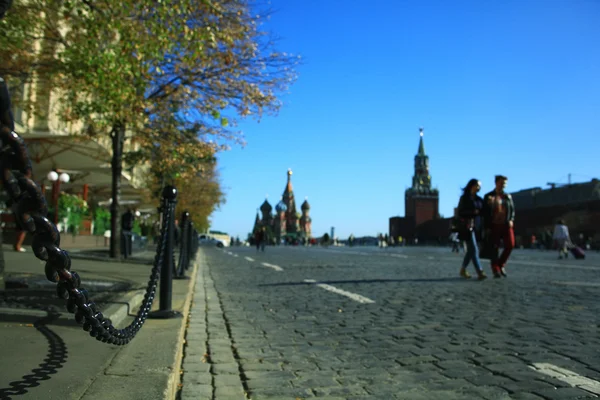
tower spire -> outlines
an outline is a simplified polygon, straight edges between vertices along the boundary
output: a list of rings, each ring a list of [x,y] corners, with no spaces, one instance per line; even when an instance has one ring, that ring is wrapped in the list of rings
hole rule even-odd
[[[418,130],[420,130],[420,139],[418,151],[418,155],[420,156],[424,156],[426,155],[424,145],[423,135],[424,135],[423,129],[422,127]]]

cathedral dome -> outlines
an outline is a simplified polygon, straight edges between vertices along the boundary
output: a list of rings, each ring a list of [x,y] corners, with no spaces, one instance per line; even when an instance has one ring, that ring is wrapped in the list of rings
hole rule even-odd
[[[305,201],[302,203],[301,208],[303,211],[306,210],[310,210],[310,206],[306,198]]]
[[[283,201],[280,201],[276,206],[276,211],[279,212],[285,212],[287,211],[287,207]]]
[[[272,207],[268,201],[266,199],[261,206],[260,208],[263,213],[268,214],[271,212],[272,208]]]

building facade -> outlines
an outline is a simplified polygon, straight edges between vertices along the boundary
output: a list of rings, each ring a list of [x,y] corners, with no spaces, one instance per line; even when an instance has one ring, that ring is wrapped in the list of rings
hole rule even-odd
[[[274,211],[267,199],[263,202],[256,214],[253,230],[253,234],[264,227],[267,232],[267,236],[278,245],[283,241],[289,242],[302,241],[312,238],[311,228],[312,222],[310,215],[310,206],[306,198],[300,207],[301,212],[297,211],[294,192],[291,179],[293,174],[291,169],[287,171],[287,182],[282,196],[280,200],[276,205]]]
[[[569,228],[572,240],[576,243],[582,245],[589,242],[595,248],[600,247],[600,180],[594,178],[587,182],[559,185],[554,185],[550,188],[544,189],[538,187],[526,189],[511,193],[515,206],[515,233],[517,244],[526,247],[531,246],[532,236],[535,236],[537,241],[547,246],[552,246],[551,234],[558,219],[562,219]]]
[[[431,225],[430,221],[436,221],[440,219],[439,214],[439,192],[437,188],[433,188],[430,170],[429,158],[425,151],[423,135],[423,130],[421,127],[418,151],[414,158],[414,173],[412,179],[412,186],[405,191],[405,217],[391,217],[389,220],[389,235],[396,240],[400,236],[409,240],[413,240],[421,236],[419,232],[421,227]],[[425,236],[430,236],[424,231]]]

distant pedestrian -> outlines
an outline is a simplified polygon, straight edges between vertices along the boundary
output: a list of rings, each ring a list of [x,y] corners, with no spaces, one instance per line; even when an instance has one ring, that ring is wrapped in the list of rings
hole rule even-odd
[[[13,216],[15,224],[15,229],[16,235],[15,242],[13,246],[14,250],[18,252],[26,252],[26,249],[22,247],[26,237],[26,233],[27,233],[25,229],[23,229],[22,224],[16,212],[13,211]],[[9,199],[6,204],[7,208],[12,208],[13,204],[12,200]],[[52,222],[54,220],[49,218]]]
[[[266,230],[264,226],[257,231],[255,237],[257,253],[260,249],[263,253],[265,250],[266,234]]]
[[[564,220],[559,220],[556,225],[554,229],[553,238],[558,248],[559,255],[558,256],[559,259],[566,258],[568,258],[568,248],[570,245],[571,241],[568,228],[565,224]]]
[[[452,252],[460,253],[460,244],[459,233],[457,232],[452,232],[449,238],[452,244]]]
[[[506,263],[515,245],[514,228],[515,208],[511,195],[505,192],[508,177],[500,175],[495,176],[495,189],[484,196],[483,207],[483,212],[486,240],[488,240],[488,245],[492,247],[491,266],[494,278],[506,277],[507,275],[505,268]],[[499,248],[501,243],[503,243],[503,251],[498,258]]]
[[[458,235],[459,239],[464,240],[467,248],[459,274],[464,278],[471,278],[470,274],[466,270],[467,266],[472,262],[478,276],[479,281],[487,278],[482,269],[478,253],[478,248],[477,243],[478,233],[481,228],[481,215],[483,207],[483,200],[477,194],[481,188],[480,182],[476,179],[471,179],[465,187],[459,201],[458,210],[459,221],[458,228]]]
[[[134,226],[135,216],[131,208],[127,208],[127,211],[122,215],[121,224],[121,246],[122,254],[124,258],[128,258],[132,252],[132,243],[133,241],[132,230]]]
[[[25,240],[27,231],[23,229],[21,224],[19,221],[18,217],[15,213],[14,215],[15,221],[15,230],[16,234],[15,243],[13,247],[16,252],[26,252],[26,249],[22,247]]]
[[[152,230],[154,242],[155,245],[159,244],[158,243],[161,231],[161,224],[159,220],[158,220],[153,223]]]

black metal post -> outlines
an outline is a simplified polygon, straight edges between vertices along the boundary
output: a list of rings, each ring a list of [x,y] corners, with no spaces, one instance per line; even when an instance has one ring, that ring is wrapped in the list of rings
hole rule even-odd
[[[185,271],[187,268],[188,258],[189,240],[189,212],[185,211],[181,214],[180,227],[180,247],[179,262],[176,268],[177,272],[173,279],[190,279],[185,275]]]
[[[163,218],[163,223],[168,223],[167,230],[165,252],[163,256],[163,265],[161,266],[160,285],[160,292],[159,310],[149,313],[148,317],[156,319],[165,319],[183,316],[180,312],[172,310],[172,281],[174,244],[175,226],[175,207],[177,200],[177,189],[173,186],[166,186],[163,190]]]
[[[186,265],[186,269],[189,268],[195,257],[194,246],[194,234],[195,230],[193,228],[193,224],[191,220],[192,219],[188,219],[189,228],[188,229],[188,237],[189,245],[187,250],[188,254],[187,255],[188,261]]]

